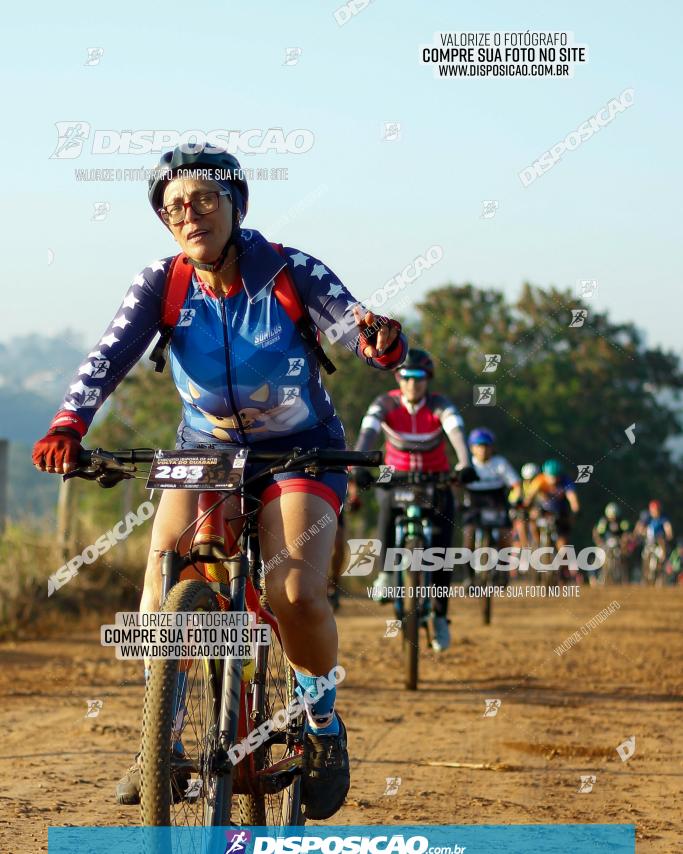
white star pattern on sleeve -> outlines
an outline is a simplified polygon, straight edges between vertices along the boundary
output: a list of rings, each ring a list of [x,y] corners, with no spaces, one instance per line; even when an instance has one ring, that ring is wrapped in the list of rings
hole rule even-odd
[[[294,267],[301,266],[305,267],[308,260],[310,256],[306,255],[299,250],[297,253],[291,256],[291,259],[294,263]]]
[[[118,328],[125,329],[126,325],[130,325],[130,321],[126,317],[124,313],[115,318],[112,323],[112,328]]]
[[[134,294],[132,287],[125,296],[122,304],[124,308],[134,308],[136,303],[140,301]]]
[[[136,276],[132,283],[132,287],[137,286],[141,287],[145,284],[145,279],[143,275],[139,274],[140,275]]]
[[[313,266],[312,275],[321,280],[323,276],[329,273],[330,271],[326,269],[323,264],[317,264]]]
[[[97,350],[89,352],[88,354],[88,358],[104,359],[105,358],[101,352],[101,351]]]
[[[154,272],[162,271],[164,268],[164,264],[159,260],[157,260],[150,265],[150,269]]]
[[[83,394],[86,392],[87,388],[82,381],[78,380],[80,381],[74,384],[69,387],[69,393],[72,395],[79,394]]]
[[[329,290],[327,294],[328,296],[337,297],[342,293],[343,289],[342,284],[331,284]]]
[[[112,347],[114,343],[118,342],[120,340],[112,333],[103,337],[98,344],[106,346],[110,348]]]

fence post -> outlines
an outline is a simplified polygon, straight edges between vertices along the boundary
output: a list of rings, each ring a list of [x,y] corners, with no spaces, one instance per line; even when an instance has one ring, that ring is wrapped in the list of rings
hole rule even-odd
[[[65,563],[72,556],[75,548],[76,531],[75,506],[75,491],[74,487],[75,479],[73,478],[66,481],[60,480],[57,510],[57,537],[62,559]]]
[[[8,449],[9,443],[7,439],[0,439],[0,535],[4,534],[6,525],[7,509],[8,469]]]

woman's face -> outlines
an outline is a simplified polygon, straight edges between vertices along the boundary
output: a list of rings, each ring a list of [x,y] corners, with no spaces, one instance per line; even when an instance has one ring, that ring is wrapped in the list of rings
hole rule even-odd
[[[183,252],[200,263],[212,263],[219,256],[230,236],[232,225],[232,204],[228,196],[218,196],[218,208],[210,213],[197,214],[190,205],[186,206],[184,220],[176,225],[169,224],[170,230]],[[164,207],[172,203],[185,202],[196,199],[204,194],[222,191],[222,187],[213,180],[186,178],[173,179],[165,188],[162,203]]]

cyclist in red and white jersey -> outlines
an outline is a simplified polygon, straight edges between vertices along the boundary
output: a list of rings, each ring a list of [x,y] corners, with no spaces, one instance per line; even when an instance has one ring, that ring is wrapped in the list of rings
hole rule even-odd
[[[463,431],[463,420],[455,404],[446,397],[429,391],[429,381],[434,377],[434,366],[430,355],[422,349],[410,348],[404,363],[395,373],[399,388],[378,396],[371,404],[362,420],[360,433],[355,446],[356,450],[368,450],[374,447],[382,431],[386,441],[384,455],[386,464],[394,467],[396,471],[449,472],[450,466],[447,451],[446,436],[454,449],[458,460],[456,468],[463,479],[471,479],[472,473],[469,454]],[[455,500],[451,488],[437,491],[433,511],[433,547],[447,547],[451,545],[455,514]],[[391,508],[391,490],[379,489],[377,493],[379,538],[382,544],[380,567],[384,566],[386,549],[393,546],[395,513]],[[433,648],[440,653],[450,645],[450,635],[447,618],[448,597],[434,599]],[[349,486],[350,500],[357,499],[357,486],[369,486],[370,477],[366,471],[357,469]],[[451,573],[445,570],[431,571],[430,584],[444,587],[450,584]],[[393,585],[391,577],[381,571],[375,585],[376,589]]]

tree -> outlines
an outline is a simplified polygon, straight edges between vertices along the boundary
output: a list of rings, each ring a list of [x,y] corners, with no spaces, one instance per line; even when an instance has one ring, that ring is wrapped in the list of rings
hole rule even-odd
[[[652,495],[662,496],[679,526],[683,525],[680,504],[683,468],[673,460],[666,441],[680,433],[681,425],[671,401],[676,400],[683,383],[679,359],[673,354],[645,347],[642,336],[632,324],[613,324],[606,312],[596,312],[568,292],[552,288],[545,290],[525,283],[518,301],[509,305],[501,292],[451,284],[430,292],[418,307],[422,343],[435,357],[438,371],[437,386],[451,395],[461,407],[468,428],[485,423],[497,432],[500,450],[518,466],[529,460],[539,462],[551,456],[562,460],[570,477],[576,476],[578,464],[595,466],[589,483],[578,486],[583,507],[579,532],[587,539],[591,525],[608,501],[616,500],[632,520]],[[496,405],[490,408],[473,405],[473,385],[495,384]],[[484,372],[484,354],[500,354],[501,362],[495,372]],[[573,310],[587,311],[582,325],[572,325]],[[636,441],[632,446],[625,432],[634,422]]]

